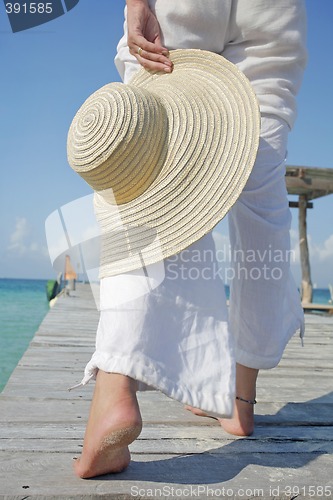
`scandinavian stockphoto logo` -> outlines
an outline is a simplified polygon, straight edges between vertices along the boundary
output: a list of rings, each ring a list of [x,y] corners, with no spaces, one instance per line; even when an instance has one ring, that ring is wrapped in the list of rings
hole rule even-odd
[[[8,18],[13,32],[14,33],[29,29],[49,22],[63,15],[75,7],[79,2],[79,0],[56,0],[46,1],[42,0],[36,1],[23,1],[25,0],[13,1],[3,0]]]
[[[47,245],[52,265],[57,274],[62,274],[66,280],[66,261],[70,261],[73,269],[79,280],[89,282],[95,301],[97,309],[110,309],[128,304],[133,300],[148,293],[162,283],[165,277],[165,271],[162,252],[160,249],[159,260],[156,264],[145,265],[146,252],[149,252],[150,244],[158,245],[159,241],[156,233],[151,235],[150,242],[147,236],[147,229],[143,225],[140,229],[142,236],[142,241],[148,241],[148,245],[137,249],[137,242],[131,246],[131,229],[123,226],[116,204],[110,205],[110,210],[114,212],[117,237],[122,232],[129,248],[129,254],[138,253],[143,266],[134,273],[127,273],[121,276],[119,280],[113,282],[114,287],[101,297],[100,296],[99,266],[101,245],[101,232],[94,213],[94,195],[92,194],[77,199],[60,207],[49,215],[45,223]],[[115,232],[110,232],[107,236],[112,238]],[[138,229],[136,227],[136,237]]]

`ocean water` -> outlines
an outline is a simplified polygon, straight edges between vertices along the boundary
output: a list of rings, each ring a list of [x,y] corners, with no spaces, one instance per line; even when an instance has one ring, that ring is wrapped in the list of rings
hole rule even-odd
[[[44,317],[50,308],[46,297],[46,280],[6,279],[0,279],[0,391],[2,390],[12,372],[25,351]]]
[[[50,308],[46,297],[46,280],[6,279],[0,279],[0,393],[15,367],[27,348],[44,317]],[[329,303],[330,297],[330,293],[328,289],[314,289],[313,302],[318,303],[325,304]],[[229,287],[226,285],[226,294],[229,298]]]
[[[313,297],[312,301],[313,303],[322,304],[331,304],[331,298],[329,289],[323,289],[317,288],[313,290]]]

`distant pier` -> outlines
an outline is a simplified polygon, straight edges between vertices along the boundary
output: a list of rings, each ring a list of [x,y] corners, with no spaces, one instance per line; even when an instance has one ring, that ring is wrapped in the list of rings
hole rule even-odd
[[[279,366],[273,370],[261,371],[258,382],[255,432],[250,438],[236,438],[224,432],[215,420],[192,415],[180,404],[155,391],[139,394],[144,424],[143,431],[138,440],[131,445],[132,461],[128,469],[122,474],[108,475],[91,480],[81,480],[72,473],[72,460],[80,454],[94,383],[71,392],[66,389],[81,381],[84,368],[94,349],[95,334],[99,316],[88,285],[79,284],[71,296],[61,296],[45,318],[27,350],[0,396],[0,499],[70,499],[197,498],[248,498],[273,499],[333,498],[333,316],[306,314],[305,347],[301,347],[297,335],[292,339]]]

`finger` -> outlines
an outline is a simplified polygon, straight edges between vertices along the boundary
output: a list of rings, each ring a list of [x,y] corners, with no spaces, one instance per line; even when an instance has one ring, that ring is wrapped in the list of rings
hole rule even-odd
[[[146,69],[152,71],[159,71],[157,72],[163,71],[168,73],[172,72],[173,66],[171,60],[165,56],[158,54],[149,52],[141,47],[136,46],[138,47],[133,50],[133,47],[130,51],[136,58],[141,65]]]
[[[168,67],[172,67],[172,64],[168,56],[169,54],[167,50],[162,47],[157,47],[152,43],[147,41],[141,36],[142,43],[138,42],[129,44],[130,53],[136,57],[142,65],[142,59],[147,59],[147,60],[166,65]],[[153,63],[152,69],[159,70],[161,70],[160,66],[158,69]]]
[[[166,56],[169,54],[168,49],[162,46],[159,38],[157,36],[156,41],[157,42],[150,42],[145,38],[142,36],[138,35],[134,36],[132,35],[128,40],[128,45],[130,49],[131,50],[135,51],[138,47],[140,47],[144,50],[150,53],[154,53],[159,54]]]
[[[168,66],[172,66],[172,64],[171,60],[167,57],[161,54],[153,53],[146,50],[141,47],[137,47],[137,54],[134,54],[142,58],[144,58],[154,62],[159,62]]]
[[[163,64],[167,66],[172,67],[172,63],[170,59],[165,55],[159,53],[151,52],[147,50],[140,46],[135,46],[130,49],[130,53],[136,57],[139,61],[141,63],[141,59],[146,59],[150,61]]]
[[[172,65],[171,61],[170,61],[166,64],[157,60],[147,58],[147,54],[146,52],[142,55],[136,54],[136,57],[140,64],[146,69],[152,71],[156,71],[160,72],[161,71],[169,73],[171,73],[173,68]],[[145,55],[146,57],[143,56]]]

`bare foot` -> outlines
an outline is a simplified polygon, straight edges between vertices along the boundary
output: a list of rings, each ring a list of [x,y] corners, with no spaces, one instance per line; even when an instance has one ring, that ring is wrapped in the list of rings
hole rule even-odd
[[[234,412],[232,418],[218,418],[210,415],[200,409],[189,406],[185,406],[186,410],[190,411],[197,416],[206,417],[212,418],[218,421],[224,430],[230,434],[241,436],[248,436],[252,434],[254,429],[254,424],[253,405],[250,406],[253,408],[243,408],[241,403],[249,405],[249,403],[245,403],[237,400],[235,405]],[[241,407],[239,410],[239,405]]]
[[[129,465],[130,457],[128,447],[140,434],[142,427],[142,421],[136,395],[137,382],[130,378],[116,373],[109,373],[99,370],[97,375],[94,393],[84,440],[82,456],[74,462],[75,473],[81,478],[89,478],[104,474],[121,472]]]
[[[236,401],[234,409],[234,413],[231,419],[218,418],[218,420],[225,431],[231,434],[238,436],[249,436],[253,433],[254,429],[254,405],[249,403],[238,400]]]
[[[225,431],[231,434],[239,436],[250,436],[254,430],[254,405],[237,399],[235,404],[233,417],[229,419],[213,417],[201,410],[190,406],[185,406],[186,409],[198,416],[203,416],[213,418],[219,421],[220,424]],[[256,389],[256,381],[258,374],[258,370],[246,367],[237,363],[236,368],[236,392],[238,396],[248,400],[254,401]]]

